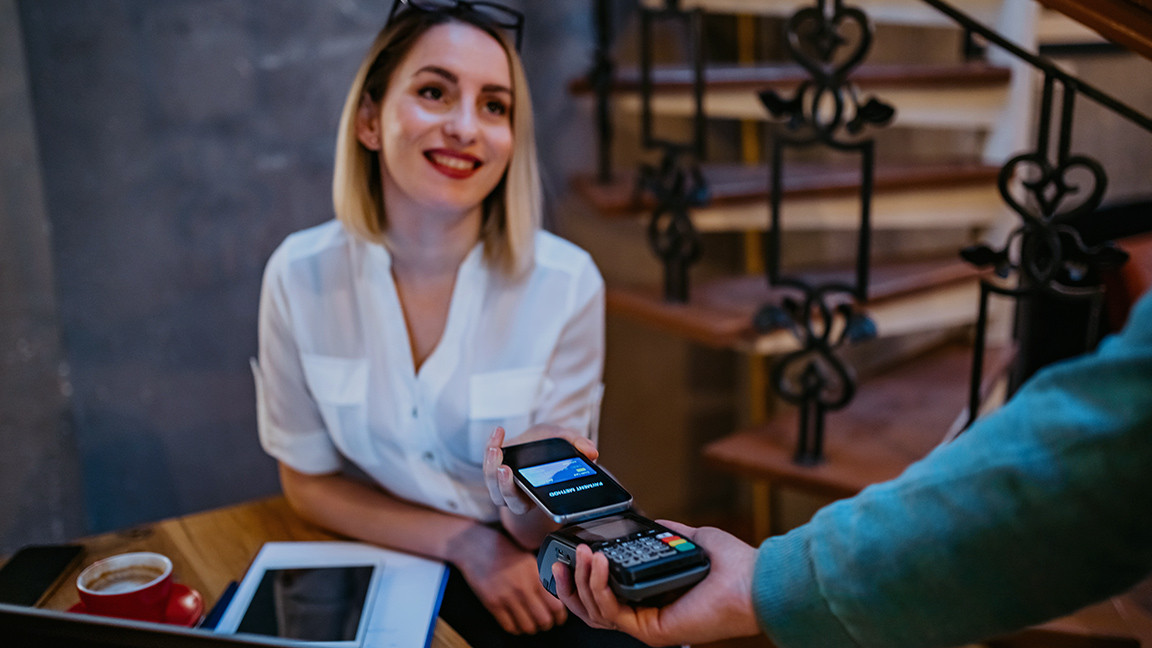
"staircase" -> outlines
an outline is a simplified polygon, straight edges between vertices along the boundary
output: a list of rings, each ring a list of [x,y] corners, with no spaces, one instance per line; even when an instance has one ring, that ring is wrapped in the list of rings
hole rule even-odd
[[[768,285],[762,236],[771,229],[779,231],[778,273],[817,283],[852,283],[859,264],[862,185],[870,186],[867,278],[860,305],[879,337],[861,351],[844,349],[859,376],[880,375],[897,389],[901,364],[923,381],[925,373],[947,377],[953,403],[944,407],[923,400],[922,409],[944,413],[939,425],[906,424],[917,432],[882,474],[892,475],[941,440],[965,411],[968,372],[961,370],[965,335],[976,320],[981,272],[960,260],[955,251],[1005,227],[1006,211],[996,185],[1000,166],[1030,128],[1031,102],[1018,90],[1032,81],[1017,79],[1011,62],[967,55],[965,33],[917,0],[866,3],[865,7],[878,27],[873,56],[851,73],[861,97],[875,96],[898,107],[893,123],[868,134],[876,139],[875,165],[865,170],[855,156],[821,150],[788,151],[781,167],[778,228],[772,225],[771,118],[759,96],[765,89],[787,94],[809,76],[772,37],[802,2],[679,3],[681,8],[706,10],[710,37],[741,41],[704,67],[701,96],[708,151],[698,169],[709,199],[690,207],[691,226],[703,241],[703,259],[688,271],[687,299],[670,301],[659,258],[645,250],[653,211],[659,207],[657,192],[640,190],[639,166],[659,167],[659,155],[638,145],[648,134],[636,132],[636,122],[665,138],[687,140],[696,127],[696,76],[686,51],[677,51],[677,17],[658,16],[666,42],[645,79],[639,52],[630,53],[637,63],[618,61],[607,94],[616,135],[610,147],[612,165],[572,179],[572,187],[596,218],[565,218],[561,231],[591,251],[609,280],[609,374],[614,363],[611,331],[629,327],[671,338],[715,352],[707,359],[696,349],[673,349],[685,362],[721,365],[733,374],[735,401],[707,387],[687,396],[685,418],[698,419],[731,410],[723,438],[701,439],[708,464],[755,477],[763,467],[733,464],[725,456],[753,457],[739,446],[741,439],[776,439],[777,463],[791,468],[798,413],[775,397],[769,385],[772,364],[802,346],[792,329],[758,330],[753,319],[768,304],[779,304],[789,293]],[[1018,21],[1019,3],[981,2],[974,6],[989,22],[1009,24],[1027,38],[1033,23]],[[694,507],[662,491],[642,498],[659,512]],[[595,79],[576,79],[569,85],[573,96],[595,103]],[[698,446],[671,460],[691,473],[702,449]],[[769,532],[767,506],[760,500],[754,536]],[[609,375],[605,425],[613,418],[612,400],[622,393]],[[828,443],[837,447],[844,439],[829,422]],[[911,42],[919,55],[910,58],[902,42]],[[792,482],[775,472],[772,479],[786,485],[810,482]],[[842,497],[843,489],[811,489]],[[892,430],[893,440],[909,435],[901,429]],[[900,42],[881,40],[890,33],[902,38]],[[842,330],[844,317],[828,324]],[[937,353],[935,347],[947,343],[949,352]],[[663,2],[643,2],[656,11]],[[684,391],[673,384],[663,392]]]
[[[646,462],[614,461],[613,468],[651,515],[739,527],[751,541],[797,524],[822,504],[898,475],[906,466],[961,431],[974,415],[995,408],[1011,390],[1020,348],[1011,340],[1012,305],[992,298],[988,311],[980,308],[996,283],[992,270],[961,261],[956,250],[986,240],[1003,240],[1020,218],[1006,206],[999,180],[1010,157],[1035,146],[1037,77],[1033,67],[969,32],[924,0],[859,0],[875,29],[867,60],[849,70],[860,107],[872,97],[897,108],[893,120],[878,117],[851,134],[851,147],[779,145],[789,94],[812,77],[779,42],[785,23],[800,10],[834,2],[767,0],[640,0],[647,16],[610,27],[621,34],[618,44],[602,43],[599,69],[613,74],[572,80],[571,95],[600,109],[601,167],[571,180],[578,201],[556,224],[561,233],[592,252],[608,281],[608,358],[603,426],[629,432],[604,436],[604,457],[645,456]],[[1080,22],[1026,0],[972,0],[962,10],[1030,53],[1046,43],[1101,42],[1084,24],[1145,57],[1152,53],[1151,12],[1132,2],[1070,3],[1042,0]],[[1077,617],[1000,641],[996,645],[1134,645],[1131,603],[1111,602]],[[831,380],[832,405],[790,398],[781,387],[802,382],[801,372],[789,376],[788,361],[816,354]],[[850,51],[860,35],[842,30]],[[654,464],[673,479],[652,479]],[[732,475],[751,489],[732,488]]]

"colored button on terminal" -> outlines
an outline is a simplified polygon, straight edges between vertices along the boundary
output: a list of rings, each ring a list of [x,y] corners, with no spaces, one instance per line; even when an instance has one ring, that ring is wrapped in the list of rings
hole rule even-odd
[[[662,534],[662,536],[658,536],[666,544],[680,551],[689,551],[695,548],[694,544],[680,536],[669,534]]]

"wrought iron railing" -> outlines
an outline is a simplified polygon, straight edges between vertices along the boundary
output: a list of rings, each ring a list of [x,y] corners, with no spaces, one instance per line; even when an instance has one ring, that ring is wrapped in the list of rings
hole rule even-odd
[[[637,193],[647,192],[655,198],[657,204],[650,217],[648,231],[649,245],[664,264],[664,298],[669,301],[687,302],[689,297],[688,273],[690,266],[700,258],[702,252],[701,241],[690,215],[691,208],[705,205],[709,200],[709,191],[700,167],[705,155],[705,116],[703,107],[704,85],[704,56],[702,38],[702,11],[681,11],[677,0],[670,0],[663,10],[641,9],[640,37],[641,75],[640,79],[642,143],[645,149],[660,151],[661,160],[658,165],[641,164],[637,187]],[[694,108],[690,138],[686,142],[656,135],[652,105],[653,95],[652,75],[655,40],[652,35],[655,22],[661,19],[680,20],[685,31],[693,73],[692,95]]]
[[[850,78],[852,70],[867,56],[874,32],[866,13],[839,0],[816,0],[814,6],[800,9],[785,22],[784,36],[791,55],[810,75],[789,98],[769,90],[760,94],[766,110],[781,122],[771,140],[770,225],[765,235],[765,264],[768,284],[786,296],[758,310],[753,324],[760,330],[791,329],[802,348],[779,359],[771,372],[777,393],[800,408],[800,427],[795,458],[800,463],[822,462],[825,413],[848,405],[856,389],[852,370],[836,354],[841,344],[874,336],[877,331],[858,305],[868,297],[875,149],[869,128],[887,125],[895,109],[876,98],[862,99]],[[994,293],[1020,301],[1044,297],[1087,302],[1083,341],[1069,355],[1089,349],[1095,342],[1103,302],[1102,271],[1123,263],[1127,256],[1112,244],[1086,245],[1076,223],[1100,207],[1108,177],[1099,161],[1070,151],[1075,97],[1083,96],[1152,133],[1152,119],[1022,47],[941,0],[922,0],[963,28],[966,57],[976,53],[975,35],[1044,74],[1035,149],[1012,156],[1002,167],[997,184],[1004,201],[1022,221],[1000,248],[980,244],[960,251],[966,262],[992,271],[996,278],[982,279],[969,396],[969,423],[978,413],[990,298]],[[687,267],[701,254],[689,209],[707,201],[707,190],[699,166],[704,153],[703,68],[700,11],[682,12],[678,0],[666,0],[662,10],[642,9],[641,85],[644,146],[664,150],[660,167],[643,167],[638,188],[655,194],[658,204],[650,220],[649,236],[665,267],[665,298],[674,302],[687,300]],[[783,274],[780,265],[781,207],[785,148],[819,146],[858,153],[861,165],[860,214],[854,281],[813,284],[800,277]],[[678,13],[686,16],[693,56],[694,136],[690,143],[676,143],[652,137],[652,19]],[[599,116],[602,147],[611,145],[610,117],[605,107]],[[600,41],[597,70],[606,70],[607,45]],[[610,159],[601,151],[601,178],[611,176]],[[606,107],[608,83],[599,76],[600,106]],[[1053,151],[1053,114],[1059,106],[1059,126]],[[606,16],[607,0],[597,0],[598,16]],[[1031,335],[1017,326],[1017,336]]]
[[[1072,154],[1071,145],[1075,100],[1078,95],[1086,97],[1152,133],[1152,119],[1062,69],[1050,61],[1028,51],[946,3],[935,0],[921,0],[945,14],[970,33],[974,33],[1041,72],[1044,78],[1034,150],[1016,154],[1001,167],[997,185],[1004,202],[1020,217],[1020,224],[998,250],[988,245],[976,245],[960,251],[963,258],[975,266],[994,270],[997,279],[982,279],[968,402],[968,425],[979,414],[990,297],[996,293],[1016,300],[1053,299],[1087,301],[1083,322],[1078,327],[1084,333],[1079,344],[1064,351],[1065,356],[1089,350],[1097,341],[1104,300],[1103,271],[1124,264],[1128,255],[1111,243],[1088,246],[1081,236],[1076,224],[1099,208],[1106,190],[1108,177],[1102,164],[1089,156]],[[1025,354],[1016,364],[1034,370],[1038,364]],[[1053,150],[1053,113],[1059,108],[1059,125]],[[1018,336],[1030,336],[1029,327],[1018,327]],[[1018,372],[1014,382],[1023,382],[1029,372]]]
[[[770,224],[765,234],[764,259],[769,286],[802,295],[802,299],[785,296],[782,303],[766,303],[753,319],[758,330],[765,332],[780,328],[790,328],[801,342],[801,348],[780,358],[773,367],[772,380],[780,396],[800,409],[796,462],[810,464],[822,461],[825,414],[848,405],[855,391],[855,375],[835,351],[845,343],[875,336],[875,326],[857,305],[868,297],[872,221],[871,214],[876,148],[869,127],[887,126],[895,114],[894,108],[874,97],[862,98],[849,76],[867,56],[874,32],[866,13],[836,1],[831,8],[822,0],[815,7],[800,9],[785,24],[786,46],[791,56],[810,75],[789,98],[769,89],[759,95],[768,112],[783,124],[771,136]],[[854,279],[849,283],[834,281],[815,283],[781,271],[782,206],[785,149],[818,146],[858,155],[861,180]]]

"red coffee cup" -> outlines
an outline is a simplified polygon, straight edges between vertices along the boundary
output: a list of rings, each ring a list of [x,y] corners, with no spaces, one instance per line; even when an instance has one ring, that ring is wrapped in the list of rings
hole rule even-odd
[[[172,586],[172,561],[164,555],[150,552],[136,552],[116,555],[97,561],[83,570],[77,578],[77,588],[85,611],[93,614],[146,621],[162,621],[164,617]]]

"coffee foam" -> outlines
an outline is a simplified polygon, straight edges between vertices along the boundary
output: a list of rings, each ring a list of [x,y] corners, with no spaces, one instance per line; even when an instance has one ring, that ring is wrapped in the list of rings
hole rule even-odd
[[[145,587],[163,576],[164,570],[148,565],[136,565],[102,573],[90,579],[86,586],[91,591],[102,594],[114,594],[133,591]]]

